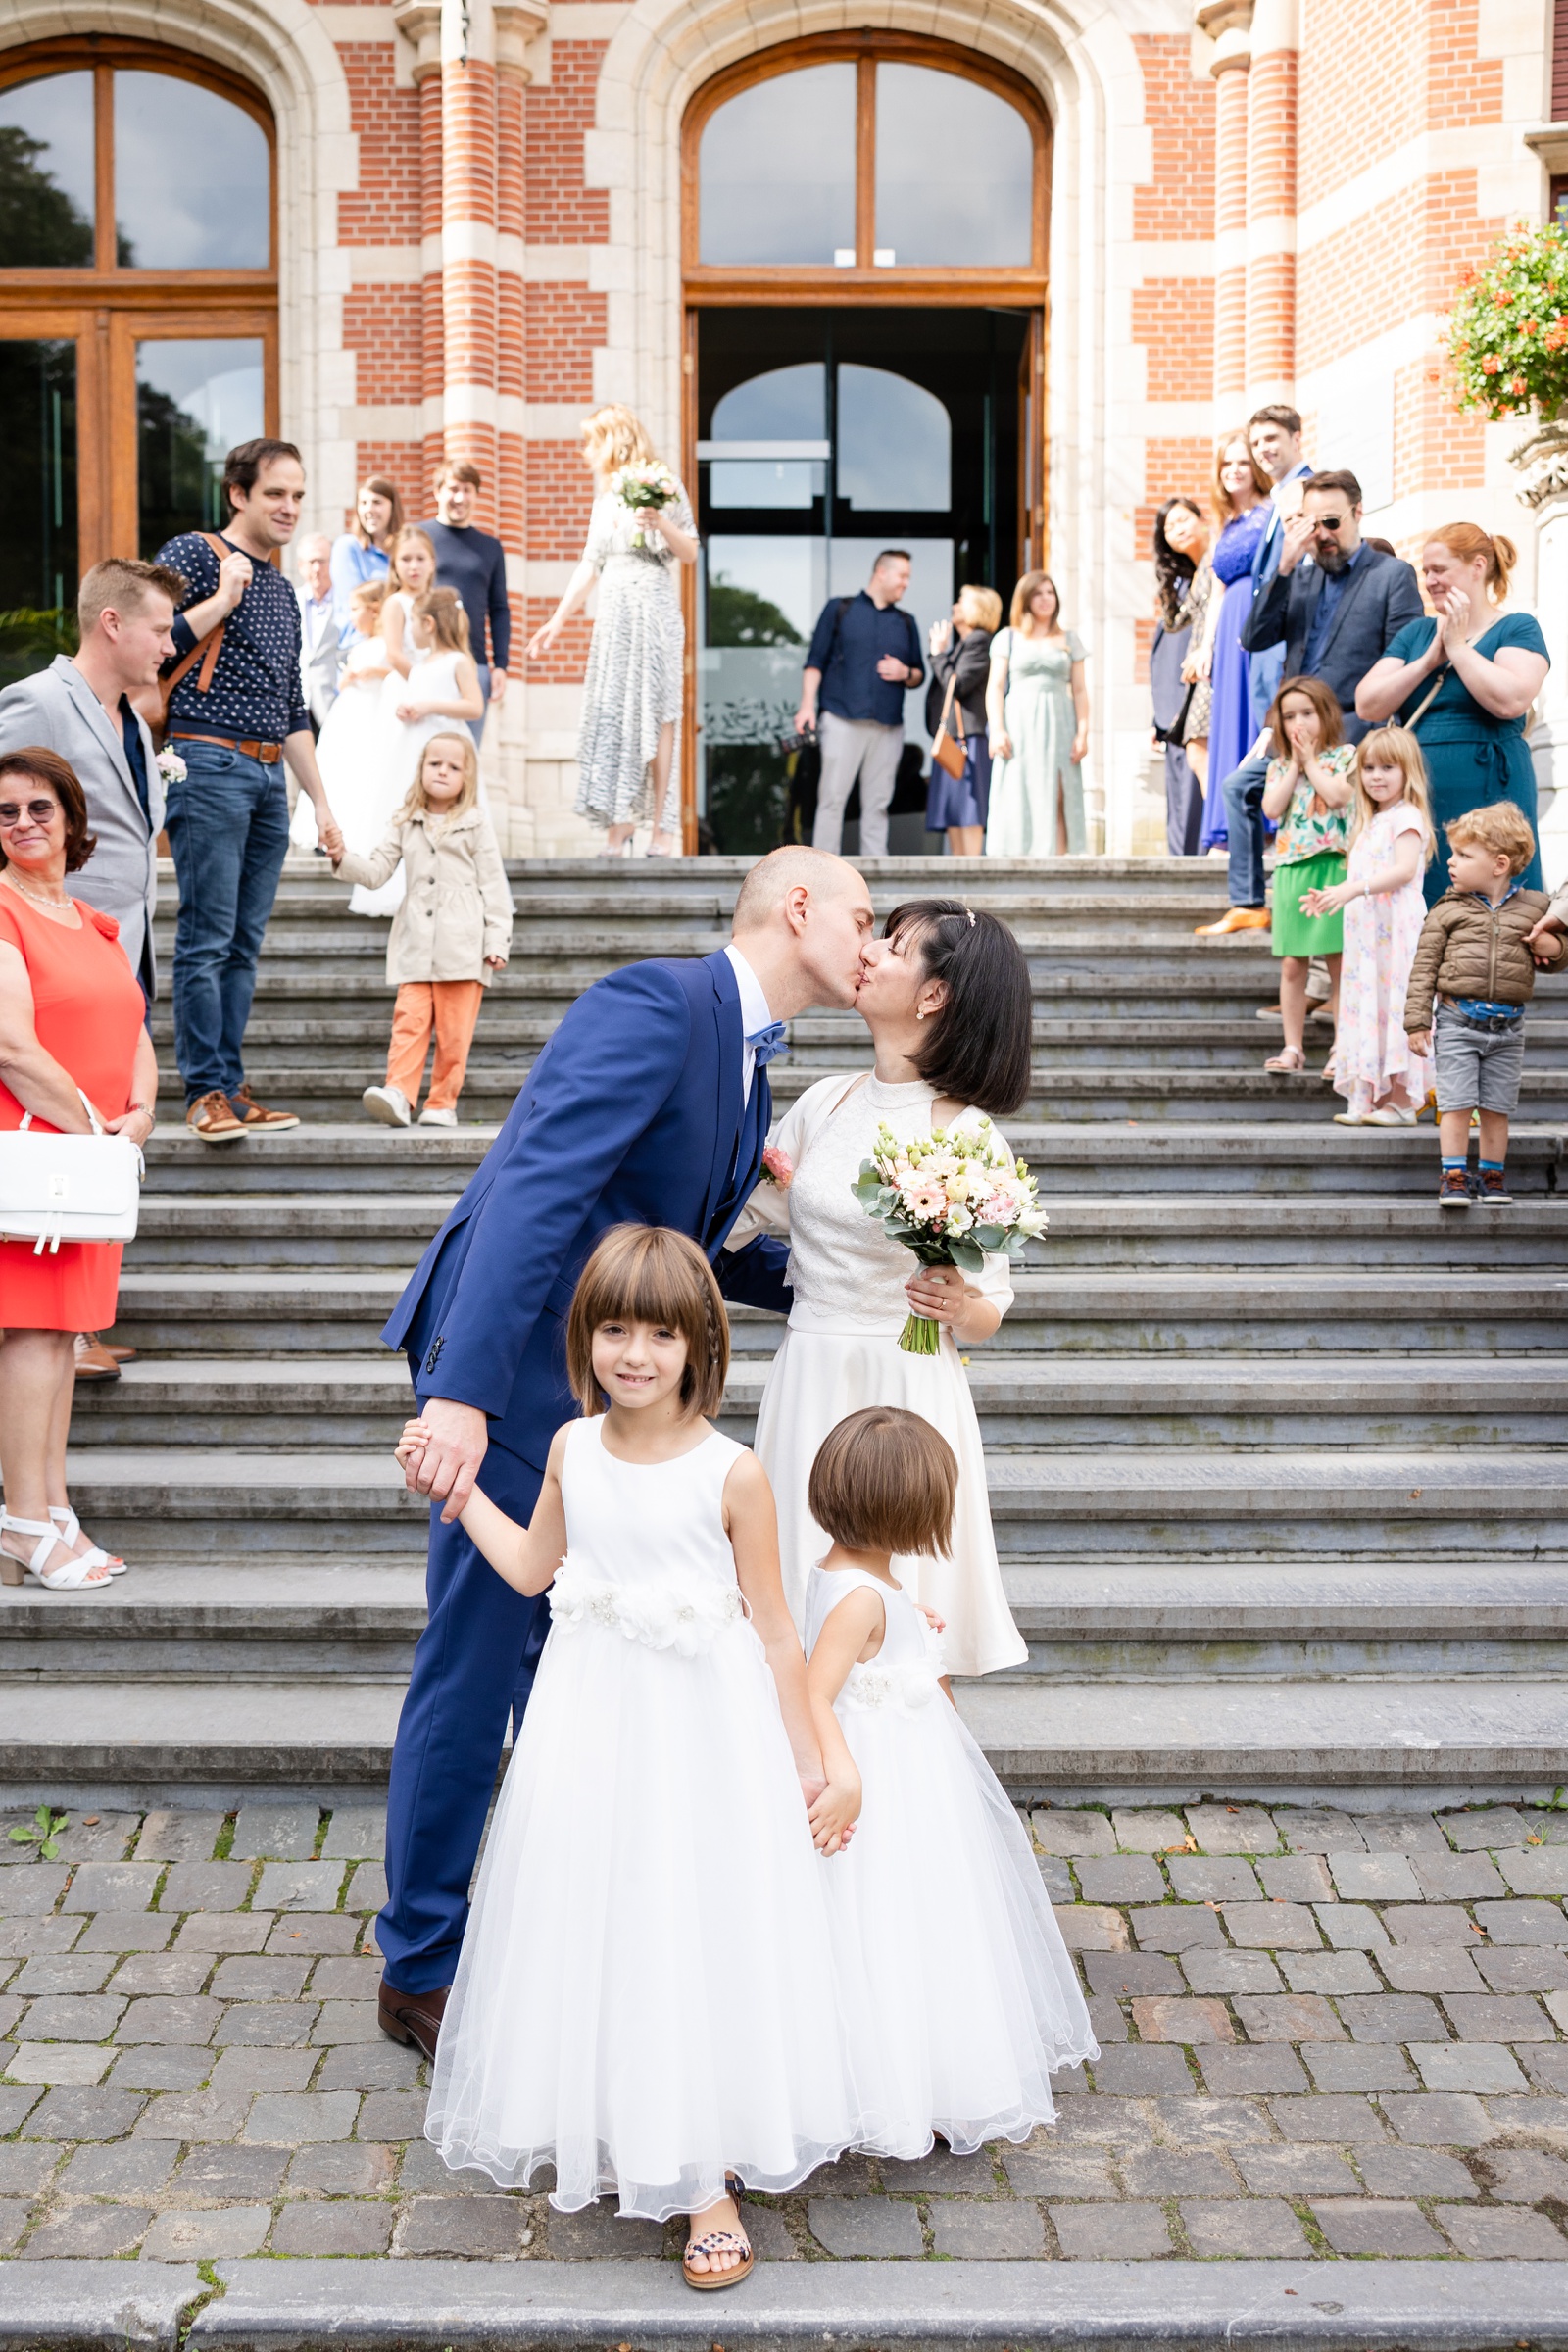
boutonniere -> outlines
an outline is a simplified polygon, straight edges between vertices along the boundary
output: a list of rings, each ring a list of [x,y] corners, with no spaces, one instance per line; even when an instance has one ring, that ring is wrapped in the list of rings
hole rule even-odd
[[[172,748],[166,748],[157,755],[156,761],[157,770],[166,786],[185,781],[188,773],[187,764],[180,755]]]

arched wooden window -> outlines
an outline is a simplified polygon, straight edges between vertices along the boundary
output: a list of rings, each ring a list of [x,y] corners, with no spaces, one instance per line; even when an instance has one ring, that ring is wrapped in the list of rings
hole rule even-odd
[[[704,556],[687,589],[695,659],[687,759],[691,847],[703,822],[720,852],[763,850],[808,825],[800,760],[785,748],[815,620],[860,587],[879,547],[907,550],[913,569],[906,604],[924,635],[966,582],[1009,589],[1045,550],[1044,390],[1050,121],[1024,77],[951,41],[867,30],[775,45],[724,70],[693,97],[684,124],[685,466],[697,495]],[[926,727],[917,694],[904,714],[913,771],[895,800],[895,849],[925,848],[918,777]]]
[[[0,610],[70,611],[80,570],[110,552],[148,555],[176,530],[216,525],[221,456],[235,442],[276,427],[276,296],[273,123],[263,98],[246,83],[185,53],[104,35],[0,51],[0,433],[27,459],[0,471]]]

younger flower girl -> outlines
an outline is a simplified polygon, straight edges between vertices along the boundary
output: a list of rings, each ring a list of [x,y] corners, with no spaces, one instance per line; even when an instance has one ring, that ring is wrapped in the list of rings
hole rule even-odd
[[[891,1558],[946,1550],[959,1470],[952,1446],[925,1419],[898,1407],[870,1406],[839,1422],[818,1449],[809,1478],[809,1510],[833,1545],[809,1577],[806,1629],[808,1686],[818,1710],[835,1707],[863,1788],[863,1805],[852,1847],[825,1878],[841,1983],[861,1977],[874,1993],[854,2047],[857,2082],[878,2153],[903,2158],[922,2155],[939,2133],[956,2153],[969,2153],[993,2137],[1020,2141],[1054,2116],[1050,2074],[1099,2056],[1086,2006],[1029,1844],[1013,1807],[956,1711],[940,1690],[940,1641],[891,1571]]]
[[[1334,1088],[1348,1099],[1348,1108],[1334,1115],[1338,1124],[1413,1125],[1435,1076],[1432,1061],[1413,1052],[1404,1028],[1405,993],[1426,911],[1422,878],[1436,852],[1424,760],[1415,734],[1395,724],[1369,733],[1356,749],[1348,874],[1344,882],[1303,897],[1303,911],[1312,916],[1344,912],[1344,957],[1334,1059]]]
[[[782,1596],[771,1491],[752,1453],[714,1429],[729,1357],[724,1304],[709,1263],[691,1240],[668,1229],[619,1226],[602,1237],[577,1283],[565,1333],[566,1368],[584,1414],[554,1437],[537,1508],[525,1530],[474,1490],[461,1522],[499,1574],[527,1595],[550,1590],[552,1625],[490,1834],[454,1987],[443,2017],[425,2132],[451,2166],[480,2166],[504,2186],[528,2185],[542,2164],[556,2165],[555,2207],[574,2212],[611,2189],[625,2216],[692,2218],[683,2275],[693,2287],[728,2286],[749,2273],[753,2257],[730,2193],[732,2174],[756,2190],[785,2192],[858,2136],[817,1855],[836,1852],[858,1808],[859,1788],[830,1707],[812,1708],[801,1648]],[[407,1426],[399,1459],[422,1452],[425,1430]]]

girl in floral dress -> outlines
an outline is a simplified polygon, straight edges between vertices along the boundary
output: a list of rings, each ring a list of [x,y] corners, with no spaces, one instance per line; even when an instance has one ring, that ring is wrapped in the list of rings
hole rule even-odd
[[[1307,981],[1311,958],[1322,956],[1328,966],[1335,1000],[1338,994],[1344,930],[1339,914],[1314,915],[1306,901],[1345,879],[1347,823],[1354,760],[1353,748],[1343,742],[1343,714],[1333,693],[1319,678],[1301,675],[1284,680],[1266,717],[1275,753],[1266,771],[1261,813],[1278,824],[1272,901],[1272,952],[1281,961],[1281,1005],[1285,1041],[1281,1051],[1263,1063],[1267,1071],[1299,1073],[1305,1070],[1303,1040]]]
[[[1333,1081],[1348,1106],[1335,1115],[1338,1124],[1412,1125],[1433,1081],[1433,1063],[1412,1052],[1403,1024],[1405,991],[1426,909],[1421,878],[1435,852],[1424,759],[1414,734],[1396,724],[1371,733],[1357,747],[1348,874],[1344,883],[1303,897],[1302,909],[1313,915],[1343,912],[1344,956]]]

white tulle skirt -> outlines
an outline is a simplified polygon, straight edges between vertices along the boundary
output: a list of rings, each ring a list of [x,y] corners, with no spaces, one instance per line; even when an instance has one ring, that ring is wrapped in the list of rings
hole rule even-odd
[[[997,2137],[1019,2142],[1054,2115],[1049,2077],[1098,2054],[1086,2005],[1029,1844],[1006,1795],[950,1702],[938,1691],[920,1705],[903,1705],[894,1694],[873,1707],[839,1701],[838,1714],[863,1781],[864,1805],[854,1840],[825,1880],[840,1975],[862,1972],[873,1995],[869,2018],[858,2023],[854,2065],[869,2128],[862,2143],[889,2157],[918,2157],[939,2132],[961,2154]]]
[[[857,2118],[823,1891],[836,1864],[816,1856],[772,1680],[758,1637],[744,1621],[718,1632],[705,1655],[655,1647],[590,1616],[551,1632],[499,1803],[440,2040],[425,2132],[451,2166],[479,2166],[503,2186],[528,2185],[542,2165],[555,2165],[554,2206],[573,2212],[607,2191],[618,2192],[621,2213],[659,2220],[704,2209],[724,2195],[726,2169],[760,2191],[784,2192],[855,2140]]]

